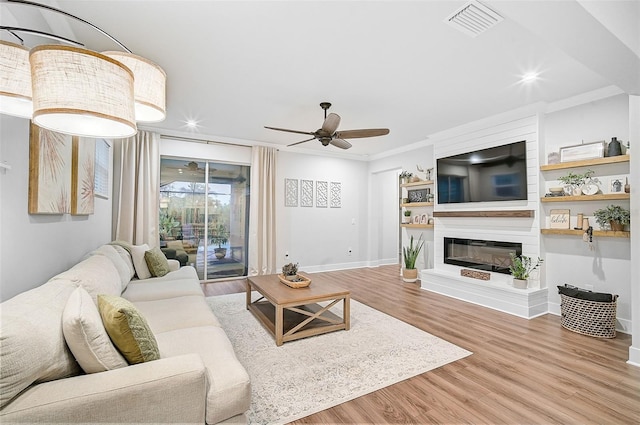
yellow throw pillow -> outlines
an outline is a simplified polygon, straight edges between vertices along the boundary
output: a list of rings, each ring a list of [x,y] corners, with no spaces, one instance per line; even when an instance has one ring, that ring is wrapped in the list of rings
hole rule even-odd
[[[100,294],[98,298],[98,308],[105,328],[110,338],[129,364],[136,364],[156,360],[160,358],[157,342],[147,322],[133,304],[127,300],[118,296]]]
[[[156,277],[160,277],[166,275],[170,270],[168,261],[166,257],[162,251],[158,247],[154,247],[144,253],[144,258],[147,264],[149,270],[152,276]]]

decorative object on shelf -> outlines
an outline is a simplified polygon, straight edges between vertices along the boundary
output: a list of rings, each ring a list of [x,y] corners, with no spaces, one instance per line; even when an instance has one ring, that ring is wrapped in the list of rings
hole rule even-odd
[[[590,169],[582,174],[574,174],[573,172],[569,171],[567,175],[559,177],[558,180],[565,184],[565,192],[570,195],[577,196],[582,195],[582,187],[586,182],[592,178],[594,171]]]
[[[411,235],[410,242],[408,246],[403,247],[403,254],[405,266],[402,271],[403,275],[403,282],[415,282],[417,279],[417,270],[415,266],[416,261],[419,254],[423,246],[422,235],[420,236],[415,245],[414,244],[414,237],[415,236]]]
[[[402,203],[405,204],[409,203],[410,202],[408,197],[403,197],[402,199]]]
[[[428,190],[426,189],[415,189],[411,190],[408,190],[407,192],[409,200],[410,203],[417,202],[426,202],[427,200]]]
[[[538,257],[536,262],[534,263],[532,258],[524,255],[518,256],[511,252],[510,255],[512,264],[509,266],[509,270],[514,279],[513,282],[514,287],[520,289],[526,289],[528,285],[528,281],[530,274],[538,268],[544,261],[542,258]]]
[[[598,158],[604,157],[604,150],[605,140],[595,142],[564,147],[560,148],[560,162],[567,162]]]
[[[287,263],[282,268],[282,273],[278,275],[279,280],[284,284],[290,287],[295,288],[302,288],[310,286],[311,280],[303,275],[298,274],[298,263]]]
[[[404,214],[403,223],[407,224],[411,222],[411,210],[406,209],[403,214]]]
[[[428,220],[428,215],[425,213],[420,216],[420,224],[427,224]]]
[[[593,243],[593,230],[592,226],[588,226],[585,231],[583,235],[583,241],[589,244],[589,248],[592,252],[594,250]],[[584,219],[587,223],[585,224],[588,224],[588,219]]]
[[[613,156],[617,156],[622,154],[622,148],[620,143],[617,139],[617,137],[613,137],[611,141],[610,141],[608,145],[607,156],[611,157]]]
[[[607,225],[613,231],[620,231],[624,230],[624,226],[630,223],[630,211],[619,205],[615,205],[611,204],[603,208],[594,211],[594,216],[597,222],[600,226],[602,230],[606,230]]]
[[[549,191],[552,195],[559,196],[565,195],[564,194],[564,187],[551,187],[550,186]]]
[[[429,218],[428,221],[428,223],[426,224],[432,225],[434,224],[434,220],[433,218]]]
[[[416,183],[421,181],[421,179],[416,175],[414,176],[413,176],[409,179],[410,181],[410,183]]]
[[[548,159],[547,164],[556,164],[560,163],[560,154],[557,152],[552,152],[548,154]]]
[[[219,224],[213,228],[211,239],[211,243],[219,245],[214,250],[215,257],[219,260],[225,257],[227,252],[227,248],[223,248],[222,245],[227,243],[229,234],[224,224]]]
[[[625,152],[625,155],[630,155],[630,143],[631,142],[627,141]]]
[[[550,212],[550,229],[570,229],[570,209],[552,209]]]
[[[418,171],[425,174],[425,180],[429,181],[431,180],[431,176],[433,169],[433,167],[425,170],[418,164],[416,166]]]
[[[583,230],[583,221],[584,215],[583,213],[579,213],[578,212],[577,217],[576,228],[575,226],[574,230]]]
[[[404,184],[409,183],[411,178],[413,175],[413,173],[409,172],[405,170],[406,171],[402,171],[399,176],[401,183]]]
[[[626,193],[630,193],[630,184],[628,182],[628,178],[625,178],[625,182],[624,191]]]
[[[414,215],[413,218],[412,223],[415,224],[420,224],[420,216],[418,215]]]
[[[625,184],[622,182],[626,181],[627,177],[625,176],[614,176],[610,178],[609,192],[612,193],[623,193]]]
[[[586,217],[582,219],[582,229],[587,229],[591,227],[589,222],[589,218]]]

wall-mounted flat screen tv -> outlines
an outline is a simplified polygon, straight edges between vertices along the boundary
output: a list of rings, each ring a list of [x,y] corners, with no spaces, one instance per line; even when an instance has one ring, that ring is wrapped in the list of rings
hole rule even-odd
[[[436,163],[437,173],[437,204],[527,200],[526,140],[438,159]]]

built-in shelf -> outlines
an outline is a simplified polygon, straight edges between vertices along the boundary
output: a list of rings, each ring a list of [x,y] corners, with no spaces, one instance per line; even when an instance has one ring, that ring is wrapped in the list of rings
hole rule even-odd
[[[425,180],[423,181],[414,182],[408,183],[404,183],[399,186],[403,187],[409,187],[420,186],[433,185],[434,182],[431,180]]]
[[[555,164],[542,165],[540,168],[541,171],[547,171],[565,169],[578,167],[589,166],[601,165],[625,162],[629,162],[629,155],[619,155],[617,156],[609,157],[585,160],[567,162]]]
[[[584,230],[564,229],[541,229],[541,233],[547,235],[571,235],[582,236],[585,232]],[[609,231],[593,230],[593,237],[603,237],[626,238],[630,238],[630,231]]]
[[[432,228],[435,226],[432,224],[408,224],[404,223],[406,224],[401,224],[401,227],[406,228]]]
[[[400,206],[405,208],[418,207],[423,207],[432,206],[435,204],[432,202],[413,202],[411,203],[401,203]]]
[[[575,196],[558,196],[542,197],[540,201],[544,203],[549,202],[576,202],[574,201],[583,202],[587,201],[618,200],[630,200],[630,193],[612,193],[610,194],[583,195]]]
[[[505,217],[528,218],[534,217],[534,210],[489,210],[485,211],[433,211],[433,217]]]

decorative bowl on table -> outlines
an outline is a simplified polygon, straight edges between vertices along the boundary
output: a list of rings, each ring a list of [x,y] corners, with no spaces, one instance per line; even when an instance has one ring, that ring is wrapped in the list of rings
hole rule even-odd
[[[285,276],[284,274],[278,274],[278,277],[281,282],[282,283],[292,288],[301,288],[310,286],[311,281],[310,279],[300,274],[292,275]]]

